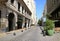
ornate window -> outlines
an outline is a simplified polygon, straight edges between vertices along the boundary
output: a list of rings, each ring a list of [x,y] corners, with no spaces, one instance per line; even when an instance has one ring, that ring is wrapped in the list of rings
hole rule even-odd
[[[23,14],[24,7],[22,7],[22,12]]]
[[[20,11],[20,3],[18,1],[18,11]]]

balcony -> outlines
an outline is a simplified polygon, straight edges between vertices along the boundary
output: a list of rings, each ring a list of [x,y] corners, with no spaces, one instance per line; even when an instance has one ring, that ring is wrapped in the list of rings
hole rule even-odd
[[[10,4],[7,4],[6,2],[6,6],[10,9],[15,12],[19,15],[23,16],[29,19],[31,19],[30,15],[26,13],[23,14],[20,12]]]

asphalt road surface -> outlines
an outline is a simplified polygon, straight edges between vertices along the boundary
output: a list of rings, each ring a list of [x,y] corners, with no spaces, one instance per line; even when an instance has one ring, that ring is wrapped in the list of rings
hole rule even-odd
[[[40,41],[40,36],[41,38],[40,32],[40,28],[39,27],[35,27],[30,30],[19,36],[15,38],[10,40],[11,41]]]
[[[2,38],[1,37],[0,41],[60,41],[60,32],[58,33],[56,33],[52,36],[43,36],[41,29],[39,26],[33,26],[35,27],[30,27],[32,28],[27,30],[23,32],[18,33],[20,32],[15,33],[18,35],[14,36],[12,34],[8,35],[6,36],[8,37]]]

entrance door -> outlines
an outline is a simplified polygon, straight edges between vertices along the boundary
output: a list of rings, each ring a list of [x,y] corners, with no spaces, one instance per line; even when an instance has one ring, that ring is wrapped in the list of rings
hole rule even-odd
[[[14,26],[14,14],[12,13],[10,13],[8,17],[8,23],[9,31],[12,31]]]

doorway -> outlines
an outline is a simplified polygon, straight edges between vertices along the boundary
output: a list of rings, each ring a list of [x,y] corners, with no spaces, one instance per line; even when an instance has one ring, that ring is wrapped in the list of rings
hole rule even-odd
[[[12,13],[10,13],[8,17],[8,23],[9,31],[12,31],[14,26],[14,14]]]

